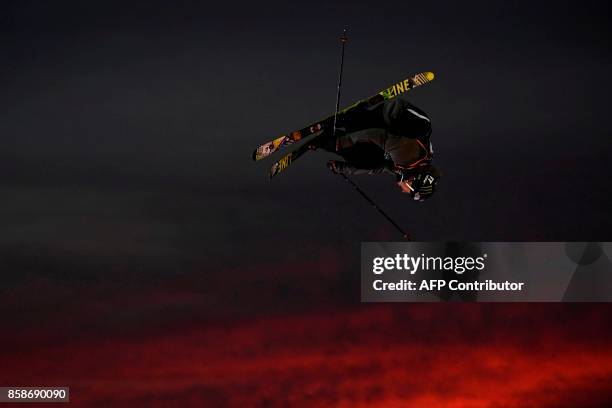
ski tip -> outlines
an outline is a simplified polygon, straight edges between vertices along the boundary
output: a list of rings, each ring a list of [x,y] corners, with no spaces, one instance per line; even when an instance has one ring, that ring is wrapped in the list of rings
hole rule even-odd
[[[277,162],[272,165],[270,169],[269,174],[270,179],[283,171],[291,164],[292,160],[294,157],[294,153],[289,153],[283,157]]]

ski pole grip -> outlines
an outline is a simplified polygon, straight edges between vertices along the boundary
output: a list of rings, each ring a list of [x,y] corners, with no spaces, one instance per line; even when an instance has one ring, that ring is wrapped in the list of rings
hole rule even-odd
[[[348,42],[348,38],[346,34],[348,29],[349,28],[345,28],[340,38],[341,43],[344,44]]]

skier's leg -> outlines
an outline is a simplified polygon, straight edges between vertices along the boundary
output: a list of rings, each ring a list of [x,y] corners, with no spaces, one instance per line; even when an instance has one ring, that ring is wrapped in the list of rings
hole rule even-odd
[[[404,100],[397,98],[388,102],[384,110],[384,118],[386,127],[391,133],[405,137],[412,138],[422,137],[431,132],[431,124],[430,119],[425,112]]]

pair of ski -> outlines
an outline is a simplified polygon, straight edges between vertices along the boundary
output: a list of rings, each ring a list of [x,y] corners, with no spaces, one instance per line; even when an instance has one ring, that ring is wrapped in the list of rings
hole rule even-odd
[[[295,161],[305,153],[311,149],[310,146],[315,139],[323,134],[325,130],[332,130],[334,123],[334,114],[321,120],[299,130],[283,135],[260,146],[253,152],[252,157],[255,161],[263,159],[282,149],[283,147],[294,144],[308,138],[308,140],[298,148],[282,157],[282,158],[272,165],[268,176],[271,178],[287,169]],[[369,107],[407,92],[416,87],[426,84],[434,79],[434,74],[431,72],[423,72],[412,76],[387,88],[368,98],[361,100],[338,112],[338,119],[352,110],[358,107],[365,108]]]

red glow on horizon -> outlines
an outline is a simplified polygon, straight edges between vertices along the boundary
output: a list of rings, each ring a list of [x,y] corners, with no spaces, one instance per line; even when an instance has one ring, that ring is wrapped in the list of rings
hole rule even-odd
[[[5,366],[13,369],[3,373],[2,383],[19,378],[18,384],[70,385],[72,404],[87,406],[247,406],[251,405],[369,407],[375,406],[517,407],[604,406],[611,398],[609,386],[612,382],[612,346],[586,340],[582,342],[563,334],[563,329],[542,321],[537,333],[517,333],[511,325],[504,330],[504,320],[528,319],[529,308],[523,307],[498,309],[500,312],[482,312],[488,305],[462,307],[448,319],[450,324],[440,323],[449,307],[415,305],[400,312],[392,307],[374,307],[329,314],[267,319],[233,326],[184,329],[177,333],[158,334],[146,339],[115,338],[105,341],[85,341],[10,357]],[[490,323],[487,329],[488,318],[500,319]],[[482,333],[473,333],[478,326]]]

